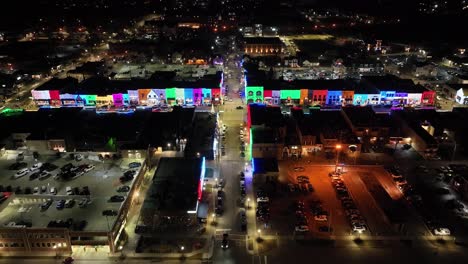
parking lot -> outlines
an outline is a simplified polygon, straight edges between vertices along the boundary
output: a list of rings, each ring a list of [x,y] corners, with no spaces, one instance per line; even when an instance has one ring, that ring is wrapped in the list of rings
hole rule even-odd
[[[457,186],[454,181],[459,175],[463,175],[468,169],[465,165],[452,164],[445,166],[419,166],[413,169],[408,175],[408,181],[413,185],[407,198],[413,205],[415,209],[427,226],[430,231],[435,235],[435,229],[446,229],[450,235],[459,236],[466,236],[468,223],[468,207],[451,185]]]
[[[72,160],[69,154],[59,157],[55,155],[47,156],[40,155],[36,160],[32,155],[25,154],[23,162],[28,169],[39,163],[50,163],[49,168],[58,167],[48,172],[51,174],[42,179],[30,177],[34,172],[29,172],[18,178],[14,176],[18,170],[12,170],[11,166],[16,162],[18,152],[9,152],[0,159],[0,175],[4,194],[10,192],[16,193],[15,198],[0,214],[2,219],[0,224],[13,226],[12,222],[39,227],[47,227],[50,221],[73,219],[75,223],[86,219],[86,224],[81,223],[82,227],[75,228],[78,230],[82,229],[96,231],[108,230],[112,227],[115,216],[127,194],[128,189],[117,191],[123,185],[119,179],[128,170],[131,162],[142,163],[141,159],[115,159],[106,156],[101,162],[96,154],[83,153],[79,160]],[[75,168],[74,177],[66,178],[57,178],[63,167]],[[114,210],[107,216],[103,216],[104,210]],[[123,184],[129,186],[134,180],[129,180]],[[136,176],[139,167],[133,169]],[[45,204],[48,199],[52,200],[49,205]],[[72,165],[64,166],[71,163]]]
[[[318,236],[359,234],[377,236],[407,236],[428,235],[429,233],[424,223],[414,210],[408,206],[403,194],[393,180],[391,175],[383,168],[378,166],[346,167],[342,173],[334,174],[335,166],[304,165],[298,166],[292,161],[282,161],[280,165],[280,176],[277,183],[258,183],[255,190],[261,189],[265,191],[270,199],[270,210],[268,220],[257,219],[258,226],[264,226],[267,233],[292,234],[302,234]]]

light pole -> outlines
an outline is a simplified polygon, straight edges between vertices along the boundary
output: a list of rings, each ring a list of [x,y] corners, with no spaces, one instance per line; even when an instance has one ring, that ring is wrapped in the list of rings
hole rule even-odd
[[[335,169],[335,173],[337,173],[338,166],[339,160],[339,156],[342,146],[339,144],[338,143],[335,147],[336,151]]]
[[[247,198],[247,209],[250,209],[250,198]]]
[[[261,229],[258,229],[257,232],[258,235],[257,240],[260,241],[261,241]]]

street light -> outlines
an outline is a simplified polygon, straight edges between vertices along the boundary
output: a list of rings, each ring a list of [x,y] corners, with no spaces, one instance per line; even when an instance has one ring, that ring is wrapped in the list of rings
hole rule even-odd
[[[180,249],[182,251],[184,251],[185,247],[183,246],[181,246]]]
[[[251,208],[250,207],[250,198],[247,198],[247,209]]]
[[[335,147],[336,151],[336,155],[335,168],[335,173],[337,172],[339,160],[339,155],[342,148],[343,147],[339,144],[338,143]]]

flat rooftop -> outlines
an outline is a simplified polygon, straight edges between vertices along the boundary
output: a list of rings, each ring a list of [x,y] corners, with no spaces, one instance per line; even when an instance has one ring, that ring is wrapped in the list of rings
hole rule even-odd
[[[159,163],[154,175],[152,184],[148,191],[146,198],[143,205],[144,208],[153,208],[157,213],[164,214],[182,214],[196,210],[200,188],[200,178],[203,172],[202,167],[204,162],[202,158],[184,158],[180,157],[168,158],[165,157],[160,159]]]
[[[350,106],[346,107],[341,108],[345,114],[349,119],[354,126],[361,127],[390,127],[390,116],[385,114],[376,114],[373,110],[371,106],[361,107]]]

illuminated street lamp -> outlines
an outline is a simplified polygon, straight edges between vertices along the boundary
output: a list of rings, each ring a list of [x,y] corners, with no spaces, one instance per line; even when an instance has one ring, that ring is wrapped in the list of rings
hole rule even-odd
[[[260,240],[261,238],[261,229],[259,229],[257,230],[258,238],[256,239]]]
[[[339,160],[339,155],[342,148],[343,147],[339,144],[338,143],[335,147],[336,151],[335,169],[335,173],[337,172]]]
[[[250,209],[250,198],[247,198],[247,209]]]

